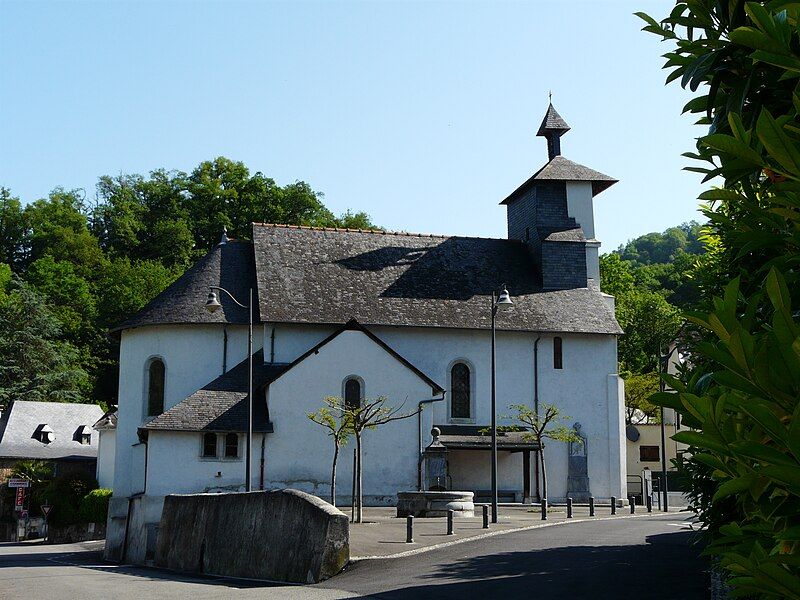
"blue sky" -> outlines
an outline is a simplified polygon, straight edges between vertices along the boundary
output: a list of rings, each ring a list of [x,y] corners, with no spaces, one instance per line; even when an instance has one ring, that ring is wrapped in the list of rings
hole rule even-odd
[[[546,162],[546,144],[535,135],[552,89],[554,105],[573,129],[561,139],[563,155],[621,180],[596,200],[596,230],[606,252],[635,236],[698,218],[696,196],[703,190],[697,175],[680,170],[689,162],[680,156],[703,131],[679,112],[690,96],[674,84],[665,88],[661,54],[669,48],[643,31],[633,12],[642,9],[657,17],[667,14],[673,3],[653,0],[592,2],[459,3],[363,2],[280,3],[138,2],[12,2],[0,1],[0,183],[27,202],[46,195],[53,187],[84,188],[90,200],[100,174],[143,173],[162,167],[189,171],[201,161],[221,155],[238,160],[284,184],[301,179],[325,194],[325,203],[334,211],[366,210],[376,223],[392,230],[505,237],[505,209],[497,203]]]

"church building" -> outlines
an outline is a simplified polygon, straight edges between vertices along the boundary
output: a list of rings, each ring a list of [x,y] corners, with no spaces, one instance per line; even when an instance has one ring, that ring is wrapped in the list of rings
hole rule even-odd
[[[307,418],[331,395],[353,402],[380,397],[414,416],[365,432],[363,442],[363,491],[366,505],[393,505],[398,492],[436,487],[476,492],[476,500],[487,499],[490,486],[491,327],[493,295],[507,288],[512,302],[496,319],[496,392],[499,424],[513,425],[511,404],[555,403],[586,438],[584,492],[600,499],[626,498],[626,466],[622,380],[618,374],[617,339],[622,332],[614,316],[614,298],[599,292],[599,248],[594,225],[594,200],[616,180],[561,156],[561,138],[570,128],[550,104],[537,134],[547,140],[548,162],[501,202],[507,210],[508,236],[503,239],[401,233],[252,223],[252,241],[223,239],[216,247],[117,331],[121,341],[114,481],[108,533],[109,556],[134,560],[151,546],[166,494],[244,489],[248,398],[248,310],[219,292],[220,309],[211,313],[204,307],[211,286],[220,286],[245,306],[252,292],[254,370],[252,467],[250,474],[253,489],[296,488],[328,499],[333,445],[325,430]],[[519,432],[507,431],[497,436],[500,501],[535,501],[541,492],[537,447]],[[568,443],[550,442],[546,450],[549,500],[562,501],[571,492]],[[442,432],[438,440],[447,450],[447,474],[442,480],[429,481],[421,461],[435,426]],[[353,442],[343,448],[338,469],[338,500],[350,503]]]

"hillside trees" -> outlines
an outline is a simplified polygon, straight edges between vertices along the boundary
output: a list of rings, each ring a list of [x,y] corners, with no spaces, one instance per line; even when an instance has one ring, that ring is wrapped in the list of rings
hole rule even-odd
[[[146,176],[135,174],[99,177],[95,198],[89,202],[81,190],[54,189],[48,196],[25,205],[6,188],[0,188],[0,284],[11,285],[11,273],[16,274],[11,293],[36,308],[29,316],[6,305],[7,331],[26,331],[42,318],[41,335],[64,351],[65,360],[51,364],[51,370],[63,369],[63,377],[72,382],[58,393],[37,393],[37,398],[107,402],[116,398],[118,342],[108,335],[110,329],[126,320],[171,283],[218,242],[224,227],[232,238],[249,239],[251,221],[357,228],[374,228],[367,214],[348,212],[337,218],[323,205],[322,196],[303,181],[282,186],[260,173],[252,174],[243,163],[220,157],[200,163],[191,173],[158,169]]]

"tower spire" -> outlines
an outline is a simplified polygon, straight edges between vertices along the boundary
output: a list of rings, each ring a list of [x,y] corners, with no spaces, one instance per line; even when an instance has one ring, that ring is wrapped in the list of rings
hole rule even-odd
[[[537,136],[542,136],[547,139],[549,161],[561,154],[560,141],[560,137],[571,129],[564,120],[558,113],[550,102],[546,113],[537,133]],[[550,93],[550,99],[552,99],[552,93]]]

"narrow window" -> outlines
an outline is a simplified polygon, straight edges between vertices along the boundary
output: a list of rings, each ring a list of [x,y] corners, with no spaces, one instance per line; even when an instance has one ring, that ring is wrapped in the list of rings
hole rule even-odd
[[[562,337],[554,337],[553,342],[553,353],[554,369],[563,369],[562,344]]]
[[[158,359],[153,359],[150,363],[148,369],[148,416],[160,415],[164,409],[165,366],[162,360]]]
[[[353,377],[345,381],[344,398],[346,407],[351,408],[358,408],[361,403],[362,393],[360,381],[356,378]]]
[[[530,241],[530,229],[531,228],[527,227],[525,229],[525,242]]]
[[[217,437],[215,433],[205,433],[203,436],[203,457],[213,458],[217,456]]]
[[[453,365],[451,369],[451,418],[460,419],[467,419],[471,418],[471,393],[470,370],[468,366],[464,363],[459,362]]]
[[[660,459],[660,450],[659,446],[640,446],[640,462],[658,462]]]
[[[239,435],[235,433],[228,433],[225,437],[225,458],[238,458]]]

